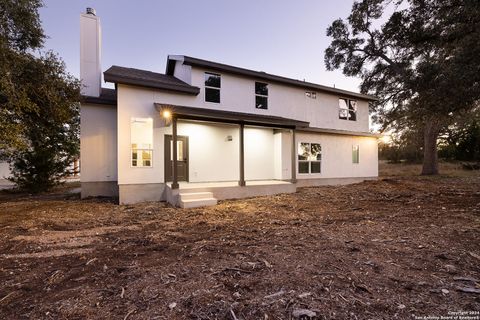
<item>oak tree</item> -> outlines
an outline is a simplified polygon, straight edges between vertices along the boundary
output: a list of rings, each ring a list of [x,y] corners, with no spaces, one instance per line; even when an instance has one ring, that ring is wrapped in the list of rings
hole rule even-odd
[[[406,126],[423,130],[423,150],[424,156],[422,174],[438,174],[437,140],[441,131],[454,121],[457,115],[468,113],[480,99],[480,0],[363,0],[354,2],[351,13],[346,20],[337,19],[327,28],[327,35],[334,38],[325,52],[325,63],[328,70],[341,69],[346,76],[357,76],[362,79],[361,92],[375,95],[380,99],[372,106],[375,113],[374,120],[381,124],[383,130],[390,128],[400,130]]]

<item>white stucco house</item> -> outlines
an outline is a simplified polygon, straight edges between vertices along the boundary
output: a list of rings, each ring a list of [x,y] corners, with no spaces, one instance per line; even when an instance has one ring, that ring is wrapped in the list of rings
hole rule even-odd
[[[213,204],[219,199],[238,198],[280,193],[295,192],[296,187],[357,182],[378,177],[377,136],[369,132],[369,102],[376,100],[372,96],[186,56],[172,55],[167,58],[165,73],[113,66],[103,73],[105,82],[114,83],[115,89],[101,88],[100,52],[101,48],[100,21],[93,10],[87,8],[87,13],[81,15],[81,78],[84,85],[81,109],[81,171],[82,197],[95,196],[118,196],[121,204],[143,201],[167,201],[175,205],[186,207]]]

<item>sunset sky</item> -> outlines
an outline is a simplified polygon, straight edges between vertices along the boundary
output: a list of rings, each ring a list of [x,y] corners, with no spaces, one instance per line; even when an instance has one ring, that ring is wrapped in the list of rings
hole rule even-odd
[[[164,73],[167,54],[186,55],[312,82],[349,90],[358,91],[359,79],[345,77],[340,71],[326,72],[323,60],[324,51],[331,41],[326,36],[326,28],[335,19],[348,16],[354,0],[326,1],[309,0],[289,1],[224,1],[218,0],[190,1],[105,0],[99,1],[77,0],[72,1],[56,0],[45,0],[45,7],[39,11],[45,32],[49,38],[45,43],[45,47],[59,53],[66,63],[68,70],[75,76],[79,76],[79,15],[88,7],[94,7],[101,20],[103,37],[102,69],[105,70],[114,64]]]

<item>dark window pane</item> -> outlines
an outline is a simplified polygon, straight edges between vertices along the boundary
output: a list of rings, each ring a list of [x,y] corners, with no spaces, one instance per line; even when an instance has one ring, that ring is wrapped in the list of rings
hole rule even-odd
[[[205,101],[209,102],[220,103],[220,90],[216,89],[209,88],[205,88]]]
[[[311,173],[320,173],[321,171],[321,162],[311,162]]]
[[[299,167],[299,173],[309,173],[309,162],[300,162],[298,163]]]
[[[356,121],[356,120],[357,102],[354,100],[350,100],[349,103],[349,120]]]
[[[260,96],[256,96],[256,108],[261,109],[268,109],[268,98],[266,97]]]
[[[260,95],[264,95],[267,96],[268,94],[268,88],[267,84],[258,82],[255,82],[255,93]]]
[[[205,73],[205,86],[219,88],[221,87],[221,79],[220,75],[216,74],[209,73]]]

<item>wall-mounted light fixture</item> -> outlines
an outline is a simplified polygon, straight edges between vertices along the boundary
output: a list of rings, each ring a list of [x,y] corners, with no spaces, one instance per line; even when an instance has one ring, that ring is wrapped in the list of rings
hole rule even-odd
[[[230,135],[229,135],[226,137],[226,141],[233,141],[233,137]]]
[[[160,111],[160,115],[163,120],[165,124],[165,126],[169,126],[171,123],[172,116],[172,112],[168,109],[165,108]]]

